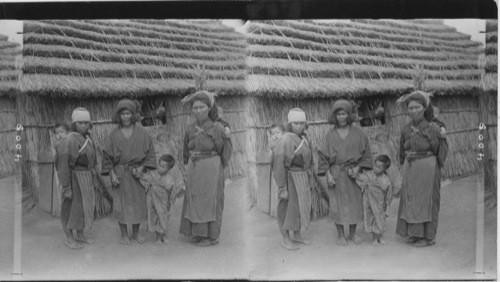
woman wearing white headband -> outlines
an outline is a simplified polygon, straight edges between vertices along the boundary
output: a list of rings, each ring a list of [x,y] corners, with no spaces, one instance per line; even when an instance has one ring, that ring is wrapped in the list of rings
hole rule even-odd
[[[90,121],[91,121],[89,112],[84,108],[78,108],[73,111],[72,116],[71,131],[61,145],[60,151],[58,157],[57,170],[59,179],[63,189],[62,194],[61,217],[63,229],[67,238],[65,243],[69,248],[77,250],[84,247],[79,243],[87,243],[91,244],[95,241],[84,236],[83,229],[90,229],[94,218],[95,202],[95,185],[98,184],[95,172],[96,164],[96,150],[93,141],[91,140],[88,132],[91,127]],[[76,230],[76,236],[73,236],[73,230]]]
[[[278,187],[278,197],[277,218],[279,229],[283,237],[282,245],[288,250],[296,250],[300,247],[295,243],[310,244],[310,241],[302,238],[301,231],[307,230],[310,221],[311,205],[311,198],[310,175],[313,164],[312,144],[307,136],[305,131],[307,127],[305,114],[300,108],[296,108],[289,111],[288,116],[287,132],[275,148],[272,166],[274,178]],[[290,237],[290,231],[293,231],[293,238]]]
[[[356,244],[361,244],[361,238],[356,235],[356,230],[357,224],[363,222],[363,212],[362,195],[361,190],[354,180],[358,175],[362,168],[370,169],[373,167],[370,146],[368,138],[359,127],[352,124],[357,118],[354,108],[354,102],[345,100],[339,100],[334,103],[329,120],[334,126],[327,134],[318,151],[319,158],[318,163],[318,175],[322,176],[326,175],[328,180],[323,182],[327,182],[330,208],[330,216],[335,222],[338,233],[338,237],[337,244],[343,246],[347,245],[347,239],[352,241]],[[347,238],[344,229],[344,225],[349,225],[349,237]]]

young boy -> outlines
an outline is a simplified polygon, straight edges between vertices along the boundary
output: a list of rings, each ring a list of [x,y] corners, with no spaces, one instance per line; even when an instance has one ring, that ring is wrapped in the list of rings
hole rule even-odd
[[[60,146],[67,136],[69,131],[69,127],[67,124],[63,123],[57,123],[54,127],[54,133],[53,146],[55,150],[56,156],[56,162],[57,160],[57,156]]]
[[[392,200],[393,192],[393,187],[388,177],[385,173],[391,164],[390,158],[386,155],[379,155],[375,160],[373,170],[366,171],[356,177],[356,182],[361,189],[363,193],[364,228],[365,232],[373,234],[373,245],[384,244],[385,242],[382,237],[385,230],[385,213]]]
[[[272,193],[273,197],[271,199],[271,209],[269,212],[272,217],[276,216],[276,211],[279,191],[277,186],[272,175],[273,166],[272,161],[274,159],[273,155],[273,151],[277,144],[282,138],[285,132],[285,127],[281,124],[271,124],[268,140],[268,147],[270,151],[271,162],[270,167],[270,171],[269,188]]]
[[[166,244],[169,242],[167,238],[168,222],[170,216],[169,212],[171,207],[174,205],[177,193],[179,192],[178,185],[175,186],[171,173],[169,173],[175,164],[175,160],[170,154],[164,154],[159,158],[158,163],[157,170],[153,170],[143,174],[140,178],[140,181],[146,190],[147,212],[147,220],[148,230],[151,232],[156,232],[157,237],[156,244]]]

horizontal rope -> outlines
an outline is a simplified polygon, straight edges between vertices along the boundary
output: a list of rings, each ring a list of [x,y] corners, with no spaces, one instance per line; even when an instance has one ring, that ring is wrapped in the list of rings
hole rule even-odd
[[[4,130],[0,130],[0,133],[5,133],[16,132],[16,129],[8,129]]]
[[[3,113],[1,112],[6,113],[17,113],[17,110],[0,110],[0,113]]]

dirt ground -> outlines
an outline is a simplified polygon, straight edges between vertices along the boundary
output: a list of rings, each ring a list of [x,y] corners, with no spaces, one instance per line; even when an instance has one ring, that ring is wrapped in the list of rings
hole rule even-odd
[[[155,235],[146,232],[145,228],[141,226],[143,236],[147,234],[148,242],[140,246],[135,242],[130,246],[123,246],[118,243],[120,232],[116,222],[111,216],[96,221],[90,234],[97,242],[93,245],[86,245],[83,250],[75,251],[68,248],[63,244],[65,236],[62,232],[59,219],[52,216],[36,208],[23,216],[22,279],[32,280],[85,279],[131,279],[160,278],[179,279],[211,277],[215,279],[220,278],[236,278],[246,276],[248,272],[244,254],[245,250],[244,235],[244,206],[245,178],[228,182],[225,191],[225,206],[221,236],[219,245],[208,248],[201,248],[186,242],[183,236],[179,235],[178,231],[182,206],[182,198],[178,199],[172,211],[171,228],[168,233],[170,244],[158,247],[153,242]],[[0,275],[0,280],[6,276]]]
[[[15,200],[14,196],[15,186],[15,177],[6,177],[1,179],[0,180],[0,252],[0,280],[8,279],[11,277],[10,274],[13,270],[13,257],[14,253],[13,249],[14,243],[14,225],[15,217],[14,204]]]
[[[396,219],[399,199],[394,200],[388,210],[388,214],[386,238],[388,242],[383,246],[371,246],[370,235],[358,230],[365,242],[357,246],[351,242],[347,247],[336,246],[336,228],[327,218],[313,223],[303,236],[312,240],[312,246],[303,246],[300,250],[292,252],[285,250],[280,244],[281,236],[277,228],[276,220],[257,210],[252,210],[249,220],[251,239],[251,256],[252,266],[251,279],[293,280],[304,279],[434,279],[489,279],[497,277],[496,242],[497,218],[496,211],[488,211],[485,215],[484,260],[484,275],[475,275],[476,233],[476,204],[477,200],[476,185],[476,175],[445,184],[441,191],[441,206],[437,242],[433,247],[415,248],[404,244],[395,233]]]
[[[476,177],[472,176],[449,183],[443,187],[437,245],[418,249],[403,244],[394,232],[398,203],[397,198],[388,209],[387,242],[385,246],[374,247],[369,244],[369,234],[359,233],[366,241],[358,246],[341,247],[336,245],[333,224],[327,219],[312,223],[305,236],[313,241],[312,245],[303,247],[295,252],[285,251],[280,244],[280,237],[275,220],[256,209],[246,210],[245,192],[246,178],[227,183],[223,224],[220,245],[208,248],[200,248],[187,243],[178,232],[183,199],[178,199],[172,211],[171,228],[169,232],[170,244],[162,247],[153,244],[154,234],[148,234],[149,241],[143,245],[122,246],[118,243],[119,229],[114,219],[109,217],[96,221],[91,234],[97,242],[93,245],[87,245],[83,250],[73,251],[63,245],[64,237],[58,219],[36,208],[23,214],[22,279],[30,280],[41,279],[125,279],[154,278],[182,279],[205,278],[219,279],[224,278],[288,280],[309,279],[474,279],[493,279],[497,277],[496,240],[496,230],[497,224],[496,211],[487,211],[485,215],[484,262],[484,275],[475,275],[476,229]],[[12,279],[13,207],[13,178],[0,179],[0,223],[2,227],[0,231],[0,280]]]

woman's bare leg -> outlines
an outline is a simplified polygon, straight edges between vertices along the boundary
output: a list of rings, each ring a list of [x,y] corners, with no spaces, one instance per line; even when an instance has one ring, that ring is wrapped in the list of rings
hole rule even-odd
[[[141,244],[145,242],[145,240],[141,235],[140,237],[139,230],[140,224],[132,224],[133,233],[132,235],[132,239],[134,239],[138,242],[137,243]]]
[[[75,240],[81,242],[91,244],[95,243],[94,242],[94,240],[85,236],[83,230],[77,230],[77,235],[75,236]]]
[[[338,234],[338,238],[336,243],[341,246],[347,246],[347,242],[345,237],[344,226],[341,224],[336,224],[336,226]]]
[[[302,237],[299,229],[298,231],[294,231],[294,237],[293,241],[299,243],[307,245],[310,245],[311,243],[311,241],[303,238]]]
[[[279,228],[280,232],[282,235],[283,239],[282,244],[285,249],[290,250],[298,250],[300,247],[293,243],[290,237],[289,231],[282,228]]]
[[[128,235],[127,225],[126,224],[118,223],[121,231],[121,238],[119,242],[124,245],[130,245],[130,241]]]
[[[349,239],[352,241],[357,245],[359,245],[362,241],[362,239],[356,235],[356,224],[353,224],[349,225],[349,232],[350,230]]]

